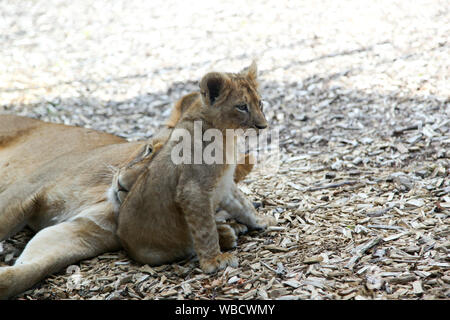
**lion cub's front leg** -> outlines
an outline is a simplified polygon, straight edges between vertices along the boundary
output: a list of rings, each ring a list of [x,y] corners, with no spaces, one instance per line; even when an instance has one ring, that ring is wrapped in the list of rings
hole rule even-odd
[[[258,215],[253,205],[250,201],[238,188],[236,184],[233,184],[230,192],[226,194],[220,204],[220,208],[226,211],[231,217],[235,219],[239,222],[254,230],[260,230],[264,229],[268,226],[276,224],[276,220],[270,216],[262,216]]]
[[[177,191],[177,202],[182,209],[184,215],[192,238],[195,250],[199,259],[200,265],[203,271],[207,273],[211,273],[228,266],[237,267],[238,261],[236,257],[231,253],[221,253],[219,243],[219,238],[215,218],[215,211],[212,204],[211,197],[208,192],[204,192],[198,183],[192,180],[184,182]]]

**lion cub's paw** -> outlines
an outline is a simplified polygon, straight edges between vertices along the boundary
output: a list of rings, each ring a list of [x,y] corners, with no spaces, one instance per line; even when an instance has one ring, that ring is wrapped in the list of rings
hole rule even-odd
[[[277,224],[277,222],[275,218],[271,216],[263,215],[265,216],[257,216],[257,227],[253,229],[259,230],[263,230],[267,228],[268,226],[272,226]]]
[[[237,236],[235,230],[230,225],[226,224],[219,224],[221,225],[217,225],[217,229],[219,237],[219,243],[221,250],[228,250],[236,247],[237,245]]]
[[[212,273],[220,269],[223,269],[227,267],[227,266],[236,267],[238,266],[238,260],[236,256],[229,252],[225,253],[222,253],[213,258],[209,259],[205,259],[202,261],[200,261],[200,265],[202,269],[205,273]]]
[[[238,235],[246,233],[248,230],[247,226],[238,222],[232,221],[233,222],[229,222],[230,227],[232,227],[233,228],[236,235]]]

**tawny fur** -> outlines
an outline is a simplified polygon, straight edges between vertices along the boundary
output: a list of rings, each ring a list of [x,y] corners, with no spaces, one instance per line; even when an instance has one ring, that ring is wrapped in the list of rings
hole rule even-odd
[[[186,112],[190,108],[198,108],[198,105],[201,104],[201,97],[200,92],[195,92],[185,96],[176,103],[174,107],[166,124],[167,128],[174,128],[177,123],[181,117],[182,114]],[[254,166],[254,160],[250,154],[242,155],[244,159],[243,163],[240,162],[236,167],[234,175],[235,182],[237,183],[241,181],[250,173]],[[256,76],[250,80],[252,80],[252,84],[256,89],[257,85]]]
[[[134,197],[127,197],[129,189],[151,188],[152,183],[156,186],[165,177],[161,173],[173,172],[171,165],[162,163],[160,154],[155,159],[159,159],[154,167],[151,160],[154,154],[170,136],[171,129],[190,106],[196,107],[198,99],[190,99],[200,94],[194,94],[182,98],[174,109],[167,125],[153,141],[129,142],[116,136],[83,128],[54,124],[16,116],[4,115],[0,117],[0,241],[9,237],[26,225],[37,231],[13,266],[0,268],[0,298],[10,297],[27,289],[48,275],[70,264],[108,251],[117,250],[122,246],[116,232],[118,227],[115,215],[118,211],[117,202],[112,201],[111,186],[115,190],[120,173],[128,172],[130,180],[122,183],[129,186],[121,200],[131,199],[126,207],[125,214],[120,213],[119,218],[125,221],[121,234],[134,233],[134,237],[148,240],[149,236],[161,241],[180,231],[180,227],[185,227],[187,220],[179,210],[180,203],[175,203],[173,199],[185,196],[179,194],[177,188],[170,190],[154,202],[147,200],[145,193],[131,192]],[[134,257],[151,252],[161,252],[159,258],[149,262],[156,263],[169,262],[176,258],[193,253],[192,235],[184,229],[173,247],[155,245],[152,250],[152,241],[134,248],[126,246]],[[214,220],[207,222],[216,243],[220,237],[224,250],[233,247],[239,228],[233,228],[235,234]],[[151,226],[135,221],[137,228],[133,229],[131,220],[136,213],[144,214],[153,202],[173,213],[167,218],[162,214],[154,220],[148,219],[149,215],[143,220],[155,224]],[[202,268],[211,272],[227,263],[235,264],[236,260],[229,255],[215,255],[216,250],[206,258],[201,258]],[[145,207],[130,207],[136,200],[145,198]],[[155,169],[159,177],[153,181],[147,179]],[[146,155],[146,150],[150,145],[153,151]],[[167,152],[166,145],[158,153]],[[167,182],[174,181],[170,173]],[[170,194],[172,199],[162,204]],[[234,191],[227,196],[233,198]],[[196,204],[185,204],[191,207]]]
[[[202,269],[206,272],[212,272],[228,265],[237,266],[237,260],[230,255],[221,252],[215,217],[216,208],[222,208],[231,214],[233,218],[251,228],[264,228],[270,221],[256,217],[256,212],[251,203],[239,190],[234,182],[235,164],[182,164],[176,165],[171,161],[172,149],[180,142],[169,139],[132,186],[130,193],[120,207],[117,235],[129,254],[136,260],[144,263],[157,264],[173,261],[194,253],[198,256]],[[184,129],[194,138],[194,121],[201,121],[203,130],[217,129],[223,132],[228,129],[266,128],[267,122],[262,111],[256,81],[256,66],[252,65],[248,70],[241,74],[218,73],[208,73],[200,82],[200,99],[196,99],[184,113],[174,127],[175,130]],[[244,104],[248,105],[248,112],[238,111],[236,106]],[[230,142],[224,139],[224,151]],[[206,145],[205,141],[191,141],[199,143]],[[160,237],[154,237],[157,232]],[[160,172],[166,173],[163,177]]]

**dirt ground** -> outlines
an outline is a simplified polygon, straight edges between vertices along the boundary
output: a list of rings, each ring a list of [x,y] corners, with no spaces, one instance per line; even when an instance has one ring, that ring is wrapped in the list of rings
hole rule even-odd
[[[154,267],[132,262],[123,251],[107,253],[93,259],[82,261],[46,279],[15,299],[450,299],[450,178],[450,6],[448,1],[257,1],[197,2],[177,1],[26,1],[0,2],[0,112],[24,115],[48,121],[82,126],[110,132],[134,140],[149,138],[157,131],[175,101],[184,94],[197,90],[199,79],[209,70],[237,72],[256,58],[260,73],[261,93],[267,104],[266,115],[271,127],[280,131],[281,165],[277,173],[255,170],[240,187],[259,207],[261,214],[274,215],[279,224],[261,233],[241,235],[236,252],[240,263],[238,268],[228,268],[213,275],[202,274],[195,259]],[[0,244],[0,265],[11,265],[32,235],[31,230],[26,230]]]

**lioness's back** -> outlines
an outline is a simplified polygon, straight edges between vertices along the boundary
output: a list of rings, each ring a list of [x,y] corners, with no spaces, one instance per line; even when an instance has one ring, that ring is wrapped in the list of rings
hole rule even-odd
[[[2,180],[1,184],[5,183],[8,184],[19,178],[29,174],[38,168],[43,164],[59,157],[64,154],[71,152],[78,152],[90,150],[101,146],[118,143],[125,142],[122,138],[109,134],[79,127],[50,123],[19,116],[9,115],[0,115],[0,176]]]
[[[22,135],[25,135],[39,125],[40,121],[29,118],[22,117],[13,115],[0,115],[0,148],[6,147],[5,145],[9,144],[18,137]]]
[[[14,141],[19,140],[22,142],[29,140],[42,140],[46,138],[50,138],[49,140],[43,141],[42,145],[54,146],[56,142],[65,141],[61,146],[63,150],[80,148],[84,149],[94,147],[115,143],[126,142],[123,138],[110,134],[89,129],[66,125],[51,123],[25,117],[13,115],[0,115],[0,148],[4,149],[12,144],[19,144]]]

